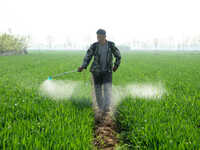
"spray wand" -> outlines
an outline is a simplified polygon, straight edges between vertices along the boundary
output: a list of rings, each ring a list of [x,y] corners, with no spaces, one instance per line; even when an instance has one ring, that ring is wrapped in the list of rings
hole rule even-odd
[[[77,70],[73,70],[73,71],[64,72],[56,75],[54,76],[50,76],[49,75],[48,80],[51,80],[56,77],[63,76],[63,75],[75,72],[77,72]]]

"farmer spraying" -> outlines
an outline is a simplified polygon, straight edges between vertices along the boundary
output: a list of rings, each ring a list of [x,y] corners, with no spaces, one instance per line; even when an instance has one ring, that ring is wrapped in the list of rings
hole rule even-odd
[[[121,60],[121,57],[119,49],[115,46],[115,43],[106,39],[106,32],[104,29],[100,29],[96,32],[97,36],[97,42],[93,43],[89,48],[83,60],[83,61],[82,65],[78,68],[78,72],[80,72],[84,70],[82,69],[86,69],[94,55],[94,59],[92,64],[90,68],[90,71],[92,74],[96,98],[97,103],[100,113],[109,112],[110,110],[110,106],[112,94],[112,72],[115,72],[118,68],[120,64]],[[115,58],[114,67],[113,65],[113,54]],[[104,97],[103,95],[104,92]]]

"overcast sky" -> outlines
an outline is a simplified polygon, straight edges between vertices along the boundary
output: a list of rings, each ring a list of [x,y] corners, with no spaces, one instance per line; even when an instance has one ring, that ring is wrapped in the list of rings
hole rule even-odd
[[[33,43],[45,43],[48,36],[54,36],[54,43],[63,43],[67,38],[78,43],[85,43],[89,41],[96,41],[96,30],[102,28],[106,30],[108,39],[112,40],[117,43],[122,43],[132,41],[132,39],[143,39],[141,40],[151,39],[157,37],[159,38],[172,36],[176,38],[181,38],[188,35],[191,36],[200,34],[200,10],[199,8],[200,4],[199,0],[0,0],[0,32],[7,32],[10,27],[13,33],[23,35],[31,35]]]

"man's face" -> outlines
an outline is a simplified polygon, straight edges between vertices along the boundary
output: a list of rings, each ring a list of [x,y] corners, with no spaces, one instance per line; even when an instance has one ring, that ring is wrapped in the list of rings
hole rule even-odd
[[[98,42],[103,42],[105,40],[106,36],[107,35],[97,34],[97,38]]]

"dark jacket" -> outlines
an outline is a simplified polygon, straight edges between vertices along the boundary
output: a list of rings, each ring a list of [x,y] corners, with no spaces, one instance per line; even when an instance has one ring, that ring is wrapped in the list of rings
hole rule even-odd
[[[94,60],[90,68],[90,72],[101,72],[100,61],[100,53],[98,52],[99,42],[96,42],[92,44],[89,49],[88,49],[83,61],[82,66],[83,68],[87,69],[87,67],[89,64],[92,58],[92,56],[94,56]],[[115,43],[111,41],[107,41],[108,43],[108,49],[107,58],[108,72],[112,72],[113,64],[113,54],[116,59],[115,58],[114,66],[119,67],[121,61],[121,57],[119,49],[115,46]]]

